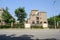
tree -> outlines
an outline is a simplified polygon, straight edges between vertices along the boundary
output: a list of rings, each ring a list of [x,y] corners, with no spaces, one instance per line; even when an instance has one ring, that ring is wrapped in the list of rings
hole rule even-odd
[[[57,15],[55,19],[56,19],[56,22],[60,21],[60,14],[58,15]]]
[[[56,26],[58,21],[59,23],[60,19],[60,14],[49,18],[48,21],[49,25],[54,25],[54,19],[55,17],[56,24]]]
[[[11,22],[15,22],[15,20],[11,15],[9,12],[7,6],[6,9],[3,9],[2,17],[4,22],[5,20],[5,23],[10,23],[11,25]],[[12,19],[13,19],[13,20],[12,21]]]
[[[9,23],[10,15],[8,11],[8,8],[4,9],[3,10],[2,17],[5,22],[8,23]]]
[[[15,19],[12,17],[9,21],[12,29],[14,22],[15,24]]]
[[[15,14],[17,18],[18,21],[19,19],[20,26],[23,27],[25,21],[26,15],[25,9],[23,7],[21,8],[22,7],[18,8],[15,10]]]
[[[50,25],[54,25],[54,17],[52,17],[48,19],[49,26]]]

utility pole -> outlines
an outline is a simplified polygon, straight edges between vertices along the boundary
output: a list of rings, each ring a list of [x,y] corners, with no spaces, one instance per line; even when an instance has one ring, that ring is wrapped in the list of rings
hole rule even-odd
[[[55,8],[56,0],[53,0],[53,4],[54,16],[54,24],[56,30],[56,21],[55,12]]]

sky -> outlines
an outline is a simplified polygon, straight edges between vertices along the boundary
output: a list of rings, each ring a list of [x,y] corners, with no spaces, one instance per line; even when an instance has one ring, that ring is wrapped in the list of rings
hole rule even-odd
[[[20,7],[24,7],[26,11],[27,15],[27,18],[29,18],[29,15],[31,11],[32,10],[36,9],[37,10],[47,12],[47,18],[52,17],[52,16],[60,14],[60,0],[56,0],[55,4],[53,5],[54,0],[0,0],[0,8],[4,8],[8,7],[9,9],[10,14],[16,19],[17,19],[15,15],[15,11],[14,13],[15,9],[16,9]]]

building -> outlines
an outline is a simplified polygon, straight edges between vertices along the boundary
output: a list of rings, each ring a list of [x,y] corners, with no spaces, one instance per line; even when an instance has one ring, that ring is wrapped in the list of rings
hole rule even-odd
[[[0,25],[5,25],[5,21],[4,23],[2,16],[3,10],[4,9],[0,8]]]
[[[39,26],[43,26],[43,24],[48,24],[47,17],[47,12],[43,12],[36,10],[32,10],[30,14],[30,16],[28,20],[27,19],[27,23],[28,23],[34,26],[35,25]]]

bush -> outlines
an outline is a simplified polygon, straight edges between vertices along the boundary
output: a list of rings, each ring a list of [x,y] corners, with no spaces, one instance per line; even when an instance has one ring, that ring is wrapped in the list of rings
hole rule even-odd
[[[38,26],[34,25],[35,26],[31,26],[31,28],[39,28],[43,29],[43,27],[42,26]]]
[[[49,25],[48,28],[53,29],[51,28],[55,28],[54,25]]]
[[[22,25],[19,25],[19,28],[24,28],[26,26]]]
[[[49,25],[48,28],[53,29],[56,27],[53,25]],[[60,26],[56,26],[57,29],[60,28]]]
[[[19,26],[19,24],[14,24],[13,28],[18,28]]]
[[[24,28],[24,24],[22,27],[20,24],[14,24],[14,27],[12,28]]]
[[[60,27],[60,26],[57,26],[58,30]]]
[[[0,25],[0,28],[12,28],[8,25]]]

